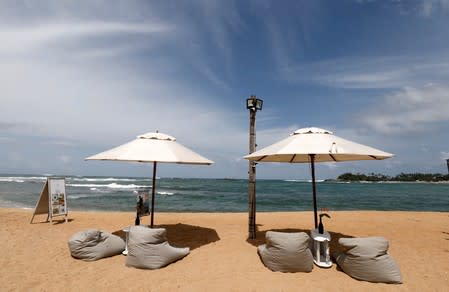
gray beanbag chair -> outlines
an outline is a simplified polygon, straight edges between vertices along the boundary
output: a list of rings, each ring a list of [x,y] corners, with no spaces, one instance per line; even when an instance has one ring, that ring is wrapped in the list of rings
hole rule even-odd
[[[165,228],[150,228],[142,226],[131,226],[129,233],[128,246],[128,253],[126,261],[126,266],[144,269],[157,269],[165,266],[186,256],[190,252],[190,248],[182,248],[172,247],[167,241]]]
[[[295,233],[288,233],[269,231],[266,234],[266,244],[260,245],[258,248],[258,252],[264,264],[272,271],[289,272],[311,272],[313,268],[313,258],[309,246],[310,237],[305,232]]]
[[[368,237],[364,238],[340,238],[339,243],[344,249],[343,253],[336,254],[335,258],[338,265],[345,273],[356,279],[373,282],[392,283],[402,283],[401,274],[399,268],[391,256],[387,252],[389,245],[388,241],[382,237]]]
[[[102,258],[120,254],[125,248],[125,243],[123,239],[118,236],[100,230],[90,229],[89,230],[81,231],[75,234],[68,240],[68,244],[72,257],[88,261],[94,261]]]

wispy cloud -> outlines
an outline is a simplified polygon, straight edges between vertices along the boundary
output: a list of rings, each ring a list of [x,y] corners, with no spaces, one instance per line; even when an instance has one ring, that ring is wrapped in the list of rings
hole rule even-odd
[[[55,46],[59,43],[63,43],[75,39],[94,37],[107,37],[111,35],[149,34],[168,33],[174,28],[165,23],[138,23],[140,24],[129,23],[107,22],[96,21],[94,22],[85,22],[79,23],[73,22],[49,23],[45,23],[28,27],[24,27],[0,28],[0,37],[3,41],[0,50],[7,53],[13,52],[16,53],[26,51],[32,51],[47,45]]]
[[[429,17],[434,13],[440,11],[449,11],[449,0],[422,0],[422,2],[419,11],[421,15],[425,17]]]
[[[424,57],[399,57],[345,58],[338,59],[313,63],[303,64],[294,69],[284,72],[284,78],[291,81],[300,82],[310,82],[331,87],[351,89],[370,89],[383,88],[388,89],[399,88],[407,86],[421,86],[431,82],[437,82],[449,80],[449,56],[441,55],[443,56]]]
[[[289,72],[294,69],[299,60],[303,59],[307,47],[313,46],[317,36],[324,26],[325,18],[325,9],[320,1],[295,1],[288,5],[276,3],[275,1],[259,2],[257,13],[260,18],[267,35],[267,40],[272,51],[271,55],[275,70],[283,77],[284,72]]]
[[[430,17],[436,13],[444,13],[449,11],[449,0],[422,0],[412,1],[390,0],[389,2],[385,1],[371,0],[356,0],[357,3],[362,4],[372,4],[376,2],[382,2],[383,5],[389,7],[394,7],[398,8],[401,15],[412,15],[426,18]]]

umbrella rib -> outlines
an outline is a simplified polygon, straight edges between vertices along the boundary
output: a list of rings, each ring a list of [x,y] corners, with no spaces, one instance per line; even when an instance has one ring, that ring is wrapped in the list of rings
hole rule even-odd
[[[259,161],[257,162],[261,161],[267,157],[267,155],[265,155],[260,158],[255,161]]]
[[[332,159],[336,162],[337,162],[336,158],[331,154],[329,154]]]
[[[290,160],[289,162],[292,163],[296,157],[296,154],[294,154]]]
[[[373,155],[369,155],[369,157],[373,158],[374,160],[378,160],[378,158],[377,157]]]

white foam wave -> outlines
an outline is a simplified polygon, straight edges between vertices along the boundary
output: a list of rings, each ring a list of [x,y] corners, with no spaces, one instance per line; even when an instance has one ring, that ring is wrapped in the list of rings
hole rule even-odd
[[[131,189],[141,188],[145,188],[149,187],[145,185],[141,185],[131,184],[126,185],[114,183],[109,183],[111,184],[67,184],[67,186],[75,187],[79,187],[94,188],[102,188],[121,189]]]
[[[283,181],[288,182],[309,182],[309,183],[313,181],[309,179],[310,180],[306,180],[292,179],[287,179]],[[324,182],[326,180],[322,179],[316,179],[315,181],[316,183],[320,182]]]
[[[78,177],[74,177],[69,179],[76,181],[96,182],[106,182],[110,181],[129,182],[133,182],[137,181],[137,179],[127,178],[115,178],[111,177],[107,178],[88,178]],[[142,180],[144,180],[143,178]]]
[[[175,194],[171,192],[167,192],[161,191],[162,192],[157,192],[158,194],[163,195],[167,195],[170,196]]]
[[[12,176],[10,177],[0,177],[0,182],[13,182],[24,183],[22,182],[33,180],[33,181],[37,180],[41,180],[44,181],[48,178],[44,177],[24,177],[20,176],[14,177],[16,176]]]
[[[0,182],[16,182],[20,183],[24,182],[24,180],[15,178],[2,178],[4,177],[0,178]]]
[[[68,198],[71,199],[77,199],[89,197],[94,197],[91,195],[68,195]]]
[[[31,207],[21,202],[16,202],[8,200],[0,199],[0,205],[1,207],[12,208],[28,209]]]

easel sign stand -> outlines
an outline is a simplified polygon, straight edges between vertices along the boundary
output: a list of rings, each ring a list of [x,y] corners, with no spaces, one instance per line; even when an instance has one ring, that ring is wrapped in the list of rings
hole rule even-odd
[[[67,214],[68,216],[67,199],[65,189],[65,178],[54,178],[47,178],[47,180],[40,195],[40,197],[37,203],[32,217],[30,223],[32,223],[35,215],[42,214],[47,214],[47,223],[49,220],[52,224],[53,217],[60,216],[64,216],[65,222],[68,222]]]

